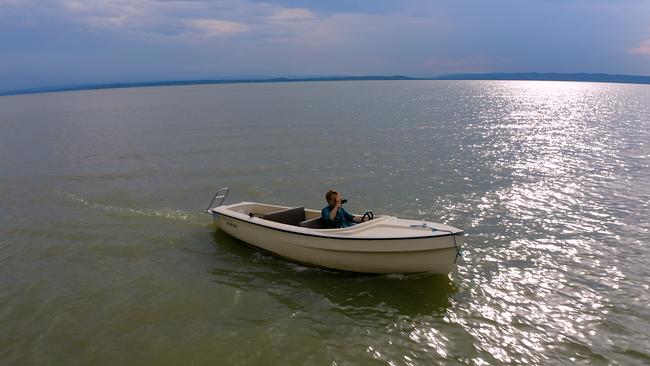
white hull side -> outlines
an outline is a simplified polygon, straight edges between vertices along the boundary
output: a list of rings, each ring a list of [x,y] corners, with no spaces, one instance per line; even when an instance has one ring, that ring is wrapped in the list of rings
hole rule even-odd
[[[411,273],[426,272],[436,274],[449,274],[455,267],[456,250],[451,236],[429,237],[405,239],[385,239],[365,240],[338,238],[326,238],[315,236],[309,236],[278,230],[213,213],[216,226],[232,236],[252,245],[299,263],[345,271],[368,273]],[[458,248],[463,244],[463,236],[456,236]],[[420,249],[408,251],[407,247]]]

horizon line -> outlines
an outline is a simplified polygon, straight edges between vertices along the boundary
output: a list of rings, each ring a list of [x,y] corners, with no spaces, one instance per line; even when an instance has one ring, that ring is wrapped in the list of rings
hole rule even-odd
[[[24,88],[4,91],[0,91],[0,96],[7,96],[76,91],[115,89],[146,87],[227,84],[254,83],[310,82],[321,81],[366,81],[425,80],[452,80],[541,81],[596,82],[638,84],[650,84],[650,76],[640,75],[596,73],[558,73],[522,72],[520,73],[449,73],[426,77],[419,77],[399,75],[335,76],[255,77],[248,78],[244,77],[212,79],[203,79],[148,81],[90,83],[72,84]]]

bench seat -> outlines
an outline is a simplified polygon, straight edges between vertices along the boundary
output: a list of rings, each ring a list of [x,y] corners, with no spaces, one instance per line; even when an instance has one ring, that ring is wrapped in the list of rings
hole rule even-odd
[[[306,219],[304,207],[297,207],[289,209],[286,210],[276,211],[262,216],[262,218],[267,220],[284,224],[297,226]]]

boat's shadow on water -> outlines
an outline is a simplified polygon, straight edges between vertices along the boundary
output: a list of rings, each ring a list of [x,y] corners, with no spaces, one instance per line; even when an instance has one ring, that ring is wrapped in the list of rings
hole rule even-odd
[[[216,282],[244,290],[257,290],[265,292],[283,302],[300,308],[310,304],[300,304],[300,299],[308,303],[312,298],[322,303],[323,297],[328,300],[333,308],[344,312],[373,311],[389,312],[407,316],[430,315],[443,315],[450,302],[450,298],[459,291],[450,278],[446,276],[423,274],[401,274],[381,275],[363,274],[334,271],[296,264],[249,245],[217,229],[213,234],[218,265],[211,271]]]

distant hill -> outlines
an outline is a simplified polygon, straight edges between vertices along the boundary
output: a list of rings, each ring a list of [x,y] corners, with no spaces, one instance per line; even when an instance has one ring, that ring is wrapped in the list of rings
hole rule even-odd
[[[650,76],[628,75],[609,74],[599,73],[486,73],[482,74],[449,74],[430,78],[436,80],[524,80],[547,81],[569,81],[592,82],[630,83],[635,84],[650,84]]]
[[[40,93],[122,88],[193,85],[248,83],[306,82],[321,81],[355,81],[378,80],[521,80],[554,81],[600,82],[642,84],[650,84],[650,76],[601,74],[576,73],[494,73],[466,74],[447,74],[431,77],[385,76],[335,76],[313,77],[283,77],[279,78],[231,79],[183,80],[112,83],[71,85],[29,88],[0,92],[0,96]]]

